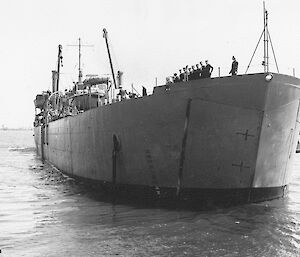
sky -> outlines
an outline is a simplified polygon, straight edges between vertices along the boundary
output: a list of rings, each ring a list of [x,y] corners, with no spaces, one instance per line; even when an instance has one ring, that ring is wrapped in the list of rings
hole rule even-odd
[[[227,76],[230,69],[233,54],[239,63],[239,74],[244,74],[263,29],[263,0],[257,0],[108,0],[0,0],[0,31],[1,35],[0,46],[1,61],[0,66],[1,77],[0,110],[0,126],[15,127],[31,127],[34,119],[34,106],[33,101],[36,95],[44,90],[51,89],[51,71],[56,69],[58,45],[62,44],[63,64],[61,71],[61,89],[71,88],[73,81],[77,81],[78,71],[78,48],[70,45],[76,45],[81,37],[82,44],[91,46],[82,48],[82,68],[84,76],[88,74],[95,74],[106,76],[111,73],[104,39],[102,33],[103,28],[107,28],[114,69],[123,71],[123,84],[126,89],[130,89],[132,84],[139,93],[144,85],[151,94],[157,77],[158,84],[164,84],[166,77],[170,76],[184,66],[190,66],[208,59],[214,70],[212,76],[218,76],[218,66],[222,76]],[[296,76],[300,78],[300,29],[299,0],[266,0],[265,4],[269,14],[269,29],[280,73],[292,75],[294,68]],[[261,43],[247,73],[262,72],[263,49]],[[275,63],[270,48],[270,70],[276,72]]]

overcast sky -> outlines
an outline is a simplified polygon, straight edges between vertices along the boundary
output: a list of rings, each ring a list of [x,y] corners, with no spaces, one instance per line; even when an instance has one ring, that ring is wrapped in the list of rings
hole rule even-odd
[[[258,0],[111,0],[0,0],[1,62],[0,126],[5,125],[11,127],[30,127],[34,118],[34,109],[33,100],[36,94],[51,88],[51,70],[56,68],[58,43],[63,45],[63,62],[61,88],[70,88],[78,75],[78,48],[67,45],[77,44],[79,36],[84,44],[93,45],[93,47],[82,47],[83,74],[110,74],[110,69],[102,29],[107,28],[115,69],[124,71],[124,87],[130,88],[131,82],[139,92],[143,84],[151,93],[157,76],[159,85],[164,83],[166,77],[176,72],[185,65],[193,65],[207,59],[215,69],[213,76],[217,76],[217,67],[221,68],[221,75],[228,75],[230,68],[232,55],[235,55],[239,63],[239,74],[244,74],[263,28],[263,0]],[[265,2],[269,15],[269,29],[279,67],[280,73],[292,75],[295,67],[296,76],[300,77],[300,29],[299,0],[274,0]],[[260,65],[263,58],[262,44],[253,61],[250,72],[262,72],[264,68]],[[271,61],[271,70],[276,71],[273,58]]]

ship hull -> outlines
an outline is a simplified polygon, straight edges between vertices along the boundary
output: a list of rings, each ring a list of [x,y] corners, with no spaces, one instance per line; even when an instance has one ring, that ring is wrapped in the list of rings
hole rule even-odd
[[[92,109],[72,117],[66,117],[35,128],[35,140],[38,153],[45,159],[67,174],[98,183],[103,188],[112,189],[126,195],[140,196],[147,198],[178,199],[201,203],[207,201],[215,203],[224,201],[234,203],[255,202],[272,199],[283,196],[286,191],[299,132],[298,119],[299,113],[300,83],[298,79],[275,73],[271,81],[266,81],[265,74],[254,74],[230,77],[197,80],[173,84],[169,87],[162,86],[155,88],[153,95],[141,98],[126,100]]]

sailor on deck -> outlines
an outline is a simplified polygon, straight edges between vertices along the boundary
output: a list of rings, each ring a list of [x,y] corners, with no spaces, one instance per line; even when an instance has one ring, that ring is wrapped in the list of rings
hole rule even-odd
[[[124,90],[120,85],[119,89],[119,93],[116,95],[119,95],[121,97],[121,101],[125,99],[126,99],[128,94],[126,90]]]
[[[200,76],[201,78],[205,78],[205,66],[202,61],[200,63],[201,67]]]
[[[197,75],[195,73],[196,69],[195,71],[195,67],[193,64],[191,71],[190,69],[189,80],[193,80],[197,77],[194,76]]]
[[[180,82],[180,78],[178,77],[177,73],[174,73],[173,80],[174,83]]]
[[[180,68],[179,71],[179,75],[180,81],[183,81],[184,79],[184,74]]]
[[[196,68],[194,72],[195,76],[194,74],[194,79],[200,79],[201,74],[201,70],[198,63],[197,65],[196,63]]]
[[[204,78],[208,78],[211,77],[211,73],[213,72],[213,68],[208,62],[208,60],[205,61],[206,65],[204,69]]]
[[[236,60],[234,56],[232,56],[232,60],[233,60],[231,69],[229,73],[229,74],[233,75],[231,76],[237,75],[238,66],[238,62]]]
[[[187,66],[183,68],[184,73],[184,77],[183,81],[188,81],[188,76],[189,74],[188,69],[188,65],[185,65]]]

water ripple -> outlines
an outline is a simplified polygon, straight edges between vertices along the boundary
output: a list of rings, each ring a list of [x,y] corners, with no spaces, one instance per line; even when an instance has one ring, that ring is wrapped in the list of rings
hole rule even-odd
[[[108,201],[103,201],[93,196],[93,192],[80,182],[70,178],[49,165],[41,163],[30,144],[20,144],[7,140],[6,147],[0,147],[0,247],[2,251],[0,257],[33,256],[129,256],[254,256],[290,257],[300,256],[300,176],[298,172],[294,172],[288,198],[256,204],[198,212],[194,211],[153,208],[123,204],[113,204]],[[296,171],[300,166],[300,154],[294,167]],[[21,140],[21,135],[17,135],[17,140]],[[22,142],[27,138],[23,136]]]

